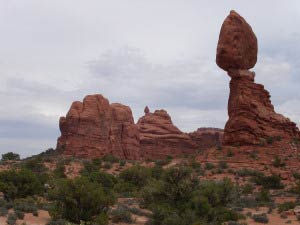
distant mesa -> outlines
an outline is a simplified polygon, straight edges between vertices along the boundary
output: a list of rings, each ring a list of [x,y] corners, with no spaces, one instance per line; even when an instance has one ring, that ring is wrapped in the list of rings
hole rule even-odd
[[[258,144],[270,137],[278,137],[290,139],[295,138],[299,138],[300,134],[296,124],[292,122],[288,119],[274,111],[274,107],[271,103],[269,92],[265,90],[263,85],[254,83],[255,73],[247,70],[255,66],[257,59],[257,39],[249,24],[238,14],[234,11],[231,11],[229,16],[225,20],[220,31],[219,40],[217,48],[216,61],[219,67],[226,71],[231,78],[230,85],[230,94],[228,104],[228,111],[229,119],[225,125],[223,143],[226,145],[234,145],[232,144],[247,145]]]

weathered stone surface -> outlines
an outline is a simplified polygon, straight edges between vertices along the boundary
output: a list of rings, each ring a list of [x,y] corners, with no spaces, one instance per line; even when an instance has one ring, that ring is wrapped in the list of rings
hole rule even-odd
[[[231,78],[230,85],[230,95],[228,103],[228,111],[229,119],[225,125],[223,143],[227,145],[239,144],[240,145],[259,144],[273,137],[279,137],[288,139],[299,138],[300,134],[296,124],[292,122],[288,119],[281,115],[276,113],[272,104],[271,104],[269,92],[265,90],[263,85],[254,83],[255,73],[247,70],[255,65],[257,58],[257,40],[250,26],[240,15],[233,11],[231,11],[229,16],[225,20],[222,26],[220,33],[217,51],[217,63],[222,69],[226,70]]]
[[[149,109],[147,105],[144,110],[144,113],[147,114],[151,111]]]
[[[224,21],[220,32],[218,44],[217,49],[216,61],[217,65],[226,71],[232,69],[248,69],[252,68],[256,64],[258,47],[257,46],[257,41],[256,37],[249,24],[239,14],[232,10],[229,15]]]
[[[233,144],[245,145],[250,144],[259,144],[271,137],[280,137],[288,139],[299,138],[299,131],[295,123],[292,122],[287,118],[282,115],[275,112],[274,107],[271,103],[269,92],[265,90],[263,85],[254,83],[254,73],[246,70],[238,70],[236,71],[231,71],[229,74],[232,78],[230,82],[230,95],[228,105],[228,109],[229,119],[226,124],[224,132],[224,144],[232,145]]]
[[[73,156],[91,158],[101,157],[107,154],[112,154],[124,159],[139,159],[139,136],[137,128],[134,123],[130,107],[119,104],[109,104],[109,101],[101,95],[89,95],[84,98],[83,102],[74,102],[71,107],[66,117],[60,117],[60,123],[61,137],[58,138],[57,149],[63,149],[64,154]]]
[[[140,134],[141,154],[143,158],[155,159],[164,158],[169,155],[170,156],[177,156],[185,154],[190,154],[195,153],[196,146],[188,135],[180,131],[177,127],[173,125],[171,118],[165,110],[157,110],[153,113],[148,113],[143,116],[139,120],[137,124]]]
[[[197,130],[188,134],[191,138],[194,143],[196,144],[198,149],[202,149],[203,150],[208,148],[217,146],[221,146],[223,138],[223,133],[225,132],[221,129],[215,128],[198,128]]]

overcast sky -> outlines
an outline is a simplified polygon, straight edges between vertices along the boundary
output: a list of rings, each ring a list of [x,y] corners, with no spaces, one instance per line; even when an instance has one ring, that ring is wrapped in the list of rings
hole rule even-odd
[[[112,102],[119,102],[131,107],[136,121],[143,113],[144,106],[148,105],[151,111],[162,108],[168,111],[175,125],[184,131],[190,131],[206,126],[223,128],[227,118],[227,103],[229,92],[229,77],[214,62],[219,31],[223,21],[231,9],[235,9],[249,22],[257,36],[259,47],[258,63],[253,69],[256,73],[256,81],[263,84],[271,94],[271,98],[276,110],[300,124],[300,1],[264,0],[241,1],[163,0],[88,0],[84,1],[74,0],[0,0],[0,102],[0,154],[10,151],[18,152],[23,156],[28,156],[56,146],[56,140],[60,133],[58,127],[59,117],[65,115],[73,101],[82,99],[89,94],[101,93]]]

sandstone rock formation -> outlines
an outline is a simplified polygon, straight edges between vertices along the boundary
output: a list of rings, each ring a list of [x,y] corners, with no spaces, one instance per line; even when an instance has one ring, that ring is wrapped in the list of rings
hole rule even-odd
[[[257,46],[257,39],[252,29],[246,21],[239,14],[232,10],[229,15],[225,20],[221,28],[217,50],[217,56],[216,61],[219,66],[223,69],[227,71],[230,69],[248,69],[252,68],[256,64],[258,47]]]
[[[229,119],[226,124],[224,132],[224,144],[232,145],[233,144],[245,145],[252,144],[259,144],[269,138],[276,137],[280,137],[288,139],[299,138],[300,134],[296,124],[283,116],[275,112],[270,100],[270,96],[269,92],[265,90],[263,85],[254,83],[255,73],[247,70],[255,65],[257,56],[257,43],[255,35],[247,22],[239,15],[235,12],[231,11],[229,16],[225,20],[221,28],[217,50],[216,61],[219,67],[225,70],[231,78],[230,85],[230,94],[228,104],[228,111]]]
[[[90,158],[102,157],[107,154],[112,154],[122,159],[139,159],[139,134],[136,126],[134,122],[130,107],[119,104],[109,104],[109,101],[101,95],[89,95],[84,98],[83,102],[74,102],[71,107],[66,117],[60,117],[60,123],[61,137],[58,138],[57,148],[62,149],[65,155]]]
[[[142,157],[146,159],[157,159],[164,158],[169,155],[170,156],[177,156],[185,154],[190,154],[195,153],[196,146],[188,135],[180,131],[177,127],[173,125],[171,118],[165,110],[157,110],[153,113],[148,112],[144,116],[140,118],[137,124],[140,135],[141,153]]]
[[[221,146],[223,138],[223,133],[225,132],[221,129],[215,128],[199,128],[195,131],[187,134],[191,137],[191,138],[194,143],[196,144],[198,149],[200,150],[204,150],[210,148],[210,147]]]

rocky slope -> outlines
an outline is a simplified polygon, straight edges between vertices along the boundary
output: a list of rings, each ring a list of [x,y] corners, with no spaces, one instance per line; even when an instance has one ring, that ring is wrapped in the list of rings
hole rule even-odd
[[[204,150],[213,146],[222,146],[223,134],[224,133],[222,129],[214,128],[199,128],[195,131],[187,134],[191,137],[191,138],[194,143],[196,144],[198,149],[200,150]]]
[[[231,78],[230,85],[230,95],[228,103],[228,111],[229,119],[226,124],[224,132],[224,144],[228,145],[239,144],[237,145],[259,144],[265,141],[269,138],[279,137],[287,139],[299,138],[300,134],[296,124],[292,122],[287,118],[275,112],[274,107],[271,103],[269,92],[265,90],[263,85],[254,83],[255,73],[247,70],[255,66],[257,56],[257,39],[249,24],[238,14],[234,11],[231,11],[229,16],[225,19],[220,32],[217,50],[216,61],[219,67],[225,70]]]
[[[166,156],[176,156],[186,154],[190,154],[195,153],[196,148],[195,144],[189,136],[181,131],[175,126],[173,124],[171,118],[168,113],[164,110],[157,110],[153,113],[149,112],[148,106],[146,107],[144,116],[140,118],[137,124],[140,135],[141,153],[144,158],[163,158]]]

